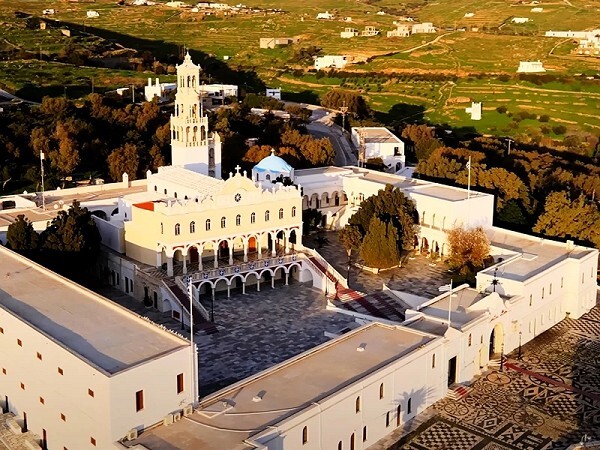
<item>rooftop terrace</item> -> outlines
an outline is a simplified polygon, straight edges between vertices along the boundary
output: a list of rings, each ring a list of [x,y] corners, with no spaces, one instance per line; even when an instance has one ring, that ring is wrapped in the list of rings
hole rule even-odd
[[[69,281],[5,248],[0,247],[0,272],[3,276],[0,292],[0,307],[27,323],[88,363],[111,375],[136,365],[177,350],[188,345],[187,341],[157,327],[108,300]]]

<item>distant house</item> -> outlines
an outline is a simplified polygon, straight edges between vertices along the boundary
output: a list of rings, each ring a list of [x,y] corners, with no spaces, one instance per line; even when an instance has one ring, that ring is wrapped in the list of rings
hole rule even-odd
[[[345,31],[340,32],[340,37],[343,38],[351,38],[359,36],[359,33],[357,29],[349,27],[348,27],[343,30]]]
[[[317,19],[326,20],[332,20],[334,17],[335,16],[327,11],[323,13],[318,13],[316,17]]]
[[[471,116],[471,120],[481,120],[482,114],[482,103],[480,102],[472,102],[470,107],[465,109],[465,112]]]
[[[343,18],[344,22],[352,22],[352,17],[348,16]]]
[[[55,13],[55,9],[44,9],[42,12],[43,15],[54,15]]]
[[[531,9],[531,12],[538,13],[540,13],[544,11],[544,8],[540,7],[535,7]]]
[[[546,71],[541,61],[520,61],[519,66],[516,73],[541,73]]]
[[[95,18],[99,17],[99,13],[97,11],[93,10],[88,10],[86,14],[88,18]]]
[[[188,6],[187,4],[182,1],[170,1],[166,3],[165,6],[175,8],[184,8]]]
[[[380,30],[373,26],[366,26],[364,30],[363,30],[361,34],[363,37],[367,37],[379,35],[380,34]]]
[[[436,29],[433,25],[433,24],[429,22],[424,22],[426,23],[421,23],[413,24],[412,29],[412,34],[423,34],[436,33]]]
[[[475,16],[475,13],[469,12],[467,13],[465,13],[464,16],[466,18],[471,18]]]
[[[284,37],[277,38],[273,37],[269,37],[265,38],[259,38],[259,47],[262,49],[281,47],[286,46],[298,42],[298,39],[294,38]]]
[[[177,84],[175,83],[160,83],[157,77],[154,84],[152,78],[148,78],[148,85],[144,87],[144,92],[146,101],[151,101],[157,97],[159,102],[163,102],[167,100],[169,92],[176,90]]]
[[[529,18],[525,17],[513,17],[511,20],[511,22],[519,24],[525,23],[529,22]]]
[[[345,67],[348,62],[347,56],[337,55],[324,55],[326,56],[316,57],[314,64],[315,69],[319,70],[327,68],[336,68],[340,69]]]
[[[267,88],[265,92],[265,96],[274,98],[278,100],[281,100],[281,88]]]
[[[395,30],[388,31],[387,33],[387,37],[406,37],[410,36],[411,30],[411,29],[408,25],[402,24],[398,24]]]

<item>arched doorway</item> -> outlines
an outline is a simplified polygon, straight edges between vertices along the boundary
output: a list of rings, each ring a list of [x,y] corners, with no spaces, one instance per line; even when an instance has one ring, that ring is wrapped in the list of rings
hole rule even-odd
[[[256,237],[253,236],[249,238],[248,243],[248,252],[251,253],[256,253],[257,251],[257,242]]]
[[[423,236],[421,243],[421,252],[423,253],[427,253],[429,250],[429,245],[428,240],[424,237]]]
[[[228,241],[221,241],[219,244],[219,257],[222,258],[228,258],[229,256],[229,245]]]
[[[489,350],[489,359],[493,359],[494,356],[499,356],[503,350],[504,334],[502,325],[499,323],[497,323],[492,331],[490,335]]]
[[[193,246],[189,248],[188,252],[191,264],[192,263],[198,263],[199,259],[199,255],[198,250],[196,247]]]

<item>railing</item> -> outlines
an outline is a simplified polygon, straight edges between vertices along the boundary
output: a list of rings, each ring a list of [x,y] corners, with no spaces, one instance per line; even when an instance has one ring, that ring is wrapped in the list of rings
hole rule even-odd
[[[325,284],[323,291],[327,293],[333,293],[337,292],[337,283],[332,280],[328,277],[326,273],[324,273],[322,269],[317,266],[307,257],[302,259],[304,263],[308,264],[317,274],[321,274]]]
[[[283,264],[300,261],[300,257],[297,253],[292,255],[278,256],[265,258],[230,266],[198,272],[189,275],[193,281],[201,281],[210,280],[216,278],[239,274],[252,271],[258,271],[279,266]]]
[[[208,312],[204,306],[198,301],[195,295],[193,297],[192,305],[198,309],[204,318],[204,319],[208,321],[210,320],[210,316]],[[178,286],[184,293],[188,294],[188,298],[189,297],[187,285],[184,283],[182,277],[175,277],[175,281]],[[194,286],[192,289],[196,289]]]
[[[315,258],[318,262],[324,266],[328,272],[332,274],[333,276],[343,287],[348,288],[348,284],[347,279],[340,274],[333,266],[314,249],[312,249],[305,247],[305,251],[311,256]]]

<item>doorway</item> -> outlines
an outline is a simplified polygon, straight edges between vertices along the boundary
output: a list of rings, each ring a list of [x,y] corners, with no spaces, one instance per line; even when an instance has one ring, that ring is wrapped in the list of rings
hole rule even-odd
[[[448,361],[448,381],[447,385],[450,386],[456,382],[457,359],[457,357],[455,356]]]
[[[490,335],[489,350],[489,359],[491,360],[495,355],[499,355],[502,351],[503,342],[504,338],[502,325],[498,323],[494,327]]]

